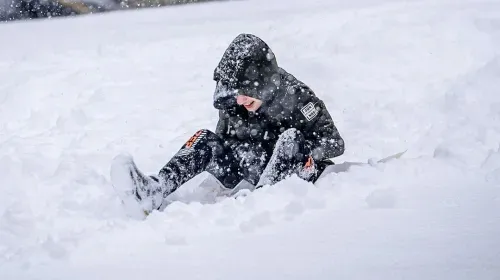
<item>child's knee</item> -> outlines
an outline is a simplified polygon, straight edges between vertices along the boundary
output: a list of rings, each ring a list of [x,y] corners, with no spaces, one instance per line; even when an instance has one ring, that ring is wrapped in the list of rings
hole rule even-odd
[[[276,145],[277,152],[283,156],[288,159],[297,158],[302,159],[304,151],[304,142],[305,144],[304,138],[301,132],[295,128],[291,128],[286,130],[280,135]]]
[[[295,137],[297,135],[301,134],[301,132],[295,128],[291,128],[287,129],[280,134],[279,138],[286,138]]]
[[[204,145],[209,142],[216,141],[220,141],[220,137],[209,129],[201,129],[197,131],[185,142],[183,148],[188,149],[194,148],[199,145]]]
[[[289,143],[295,143],[302,144],[304,141],[304,137],[300,130],[298,130],[295,128],[291,128],[286,130],[281,134],[280,134],[277,145],[283,145]]]

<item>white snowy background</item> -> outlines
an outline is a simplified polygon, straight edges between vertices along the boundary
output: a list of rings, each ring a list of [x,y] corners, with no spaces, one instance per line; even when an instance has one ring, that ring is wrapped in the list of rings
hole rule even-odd
[[[373,279],[500,280],[500,2],[495,0],[351,1],[329,0],[253,0],[131,11],[63,19],[0,24],[0,279],[293,279]],[[110,160],[121,151],[133,154],[141,170],[155,174],[192,134],[200,128],[214,129],[218,114],[212,106],[213,71],[229,42],[242,31],[258,35],[272,46],[280,65],[310,86],[326,103],[346,144],[346,152],[335,162],[376,160],[403,150],[409,150],[401,159],[378,165],[353,168],[349,172],[329,175],[314,186],[294,177],[243,198],[223,200],[215,204],[186,199],[171,205],[165,212],[155,212],[143,222],[127,218],[109,182]]]

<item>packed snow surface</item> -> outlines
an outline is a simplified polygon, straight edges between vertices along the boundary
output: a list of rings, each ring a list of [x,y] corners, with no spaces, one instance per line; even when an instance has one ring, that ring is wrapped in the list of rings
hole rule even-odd
[[[0,24],[0,279],[252,279],[375,279],[500,280],[500,2],[495,0],[351,1],[330,0],[257,0],[193,5],[50,20]],[[217,113],[212,106],[214,69],[228,44],[242,31],[258,35],[271,46],[280,65],[310,86],[326,103],[346,144],[345,154],[334,161],[373,161],[407,149],[402,159],[352,168],[347,172],[331,174],[313,186],[295,177],[237,199],[223,199],[216,203],[200,199],[195,187],[202,177],[195,178],[176,194],[179,201],[141,221],[128,218],[110,184],[109,173],[111,158],[122,152],[130,153],[145,173],[156,173],[198,128],[215,128]]]

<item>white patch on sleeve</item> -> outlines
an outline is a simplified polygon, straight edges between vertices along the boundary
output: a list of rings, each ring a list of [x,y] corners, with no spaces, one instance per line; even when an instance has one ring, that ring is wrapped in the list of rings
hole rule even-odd
[[[318,115],[319,111],[314,105],[312,102],[310,102],[303,107],[300,110],[307,120],[310,121],[316,117]]]

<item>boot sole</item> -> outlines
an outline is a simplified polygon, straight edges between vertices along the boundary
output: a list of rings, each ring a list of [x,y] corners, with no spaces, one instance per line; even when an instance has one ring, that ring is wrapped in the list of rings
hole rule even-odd
[[[125,154],[121,154],[114,158],[111,165],[110,176],[113,187],[116,193],[122,202],[126,211],[127,215],[135,219],[144,219],[147,215],[141,205],[136,193],[136,185],[131,174],[137,170],[134,162],[132,156]]]

